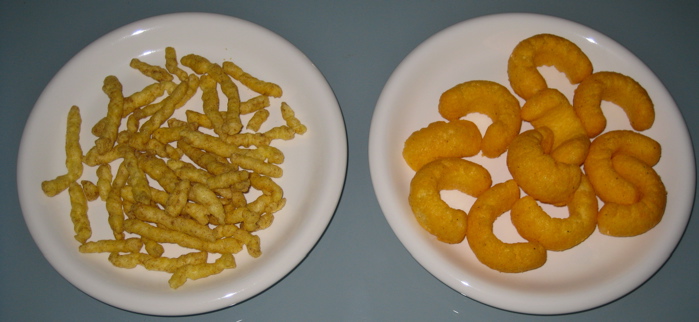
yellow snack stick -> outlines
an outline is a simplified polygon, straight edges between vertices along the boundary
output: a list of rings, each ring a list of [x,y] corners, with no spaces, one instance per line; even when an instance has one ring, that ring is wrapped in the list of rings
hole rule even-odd
[[[208,72],[216,82],[220,84],[221,90],[227,99],[227,108],[224,117],[225,121],[222,128],[223,132],[229,135],[239,133],[242,128],[242,123],[240,119],[240,97],[238,88],[228,75],[224,73],[220,65],[216,64],[211,64]]]
[[[188,202],[185,205],[181,213],[188,216],[196,221],[200,224],[204,225],[209,224],[210,220],[209,219],[210,212],[206,206],[200,204]]]
[[[122,119],[128,116],[138,109],[151,103],[156,99],[164,94],[166,86],[162,83],[158,82],[146,86],[140,91],[136,92],[129,96],[123,98]],[[102,137],[109,118],[104,117],[95,124],[91,130],[94,135],[98,137]]]
[[[247,231],[239,228],[235,225],[232,224],[218,225],[214,230],[217,238],[221,238],[232,237],[237,239],[244,243],[250,255],[255,258],[259,257],[261,254],[260,241],[259,236],[254,235]]]
[[[127,97],[124,98],[124,104],[122,114],[122,118],[127,116],[132,113],[136,109],[148,105],[154,102],[157,98],[161,96],[165,93],[166,85],[160,82],[156,82],[148,85],[141,90],[142,91],[135,92]]]
[[[143,155],[138,156],[138,165],[145,173],[153,179],[167,192],[173,192],[179,179],[174,172],[166,164],[162,159],[153,156]]]
[[[307,130],[306,126],[301,123],[295,115],[295,113],[291,107],[285,102],[281,102],[281,111],[282,117],[286,122],[287,126],[288,126],[297,134],[304,134]]]
[[[187,253],[175,258],[162,257],[156,258],[144,258],[142,264],[146,269],[150,270],[163,271],[173,273],[180,267],[186,265],[207,263],[206,262],[209,253],[203,252],[193,252],[191,253]]]
[[[166,101],[164,100],[159,102],[151,104],[146,105],[142,107],[138,108],[133,111],[131,115],[138,120],[140,120],[149,117],[153,115],[163,107]]]
[[[269,145],[273,138],[266,135],[262,133],[238,133],[240,134],[231,135],[225,138],[225,142],[231,145],[238,147],[245,147],[256,146]],[[291,131],[291,132],[293,136],[293,131]]]
[[[134,200],[139,203],[149,204],[151,200],[150,188],[148,180],[146,176],[139,166],[134,150],[127,146],[123,146],[123,151],[124,159],[123,163],[129,174],[128,177],[128,183],[133,189]]]
[[[119,167],[106,201],[106,207],[108,214],[108,222],[113,232],[114,237],[119,240],[124,238],[123,228],[124,216],[121,194],[121,190],[128,179],[128,170],[123,162]]]
[[[213,176],[207,179],[205,183],[211,189],[216,189],[230,187],[236,183],[249,179],[250,176],[248,172],[244,171],[229,171],[219,175]]]
[[[161,127],[153,132],[152,137],[156,140],[164,144],[169,144],[167,143],[178,141],[181,137],[181,131],[185,128],[181,127]]]
[[[272,224],[274,219],[274,215],[271,213],[266,213],[262,215],[261,215],[257,223],[258,227],[258,230],[263,230],[267,228]]]
[[[284,125],[282,126],[278,126],[271,129],[263,134],[271,140],[277,139],[288,140],[294,139],[296,132],[291,128],[288,126]]]
[[[82,180],[81,183],[82,188],[85,194],[86,199],[89,201],[93,201],[99,198],[99,189],[96,185],[96,184],[88,180]]]
[[[226,215],[224,223],[220,224],[239,224],[243,222],[243,212],[245,209],[245,205],[241,206],[235,205],[230,203],[225,205],[224,204],[224,208]]]
[[[128,143],[131,139],[133,136],[133,132],[126,130],[127,131],[122,131],[117,134],[117,137],[116,142],[117,146],[122,145],[128,145]]]
[[[108,257],[109,262],[116,267],[130,269],[134,268],[138,265],[143,263],[147,258],[151,257],[150,255],[138,252],[122,254],[120,254],[117,252],[112,252]]]
[[[116,140],[122,117],[124,104],[124,99],[122,91],[122,85],[116,76],[110,76],[105,77],[102,89],[109,99],[107,114],[103,129],[100,134],[101,134],[95,142],[95,145],[99,154],[103,154],[112,149]]]
[[[225,269],[230,268],[235,268],[236,264],[232,254],[222,254],[221,257],[211,264],[207,263],[186,265],[179,268],[174,272],[169,281],[170,288],[176,289],[183,285],[188,279],[194,280],[206,277],[220,273]]]
[[[180,83],[171,95],[167,97],[163,100],[163,106],[144,123],[134,137],[132,144],[137,149],[145,145],[153,132],[164,124],[173,114],[175,110],[185,104],[186,102],[196,90],[200,81],[195,75],[190,75],[187,82]]]
[[[233,195],[233,191],[229,188],[218,188],[214,189],[210,189],[219,197],[219,199],[224,205],[228,203],[229,203],[230,197],[231,199]]]
[[[203,169],[197,168],[192,165],[188,164],[185,166],[177,168],[179,169],[174,170],[176,175],[183,180],[188,180],[195,183],[200,183],[205,184],[209,178],[213,177],[210,173]]]
[[[114,266],[129,269],[134,268],[138,265],[141,265],[148,270],[155,271],[160,271],[172,273],[178,268],[184,265],[206,263],[208,255],[206,252],[193,252],[191,253],[187,253],[175,258],[158,256],[160,257],[154,257],[148,254],[140,253],[129,253],[125,254],[113,253],[109,255],[108,259]]]
[[[180,59],[181,64],[192,69],[195,73],[200,74],[205,74],[209,70],[211,63],[208,59],[199,55],[193,54],[189,54],[184,56]]]
[[[201,149],[226,158],[236,151],[236,147],[229,144],[217,137],[196,131],[190,131],[186,130],[181,132],[182,139],[193,147]]]
[[[148,254],[153,257],[160,257],[163,255],[164,251],[164,247],[160,244],[155,241],[152,240],[147,238],[141,238],[142,241],[145,249]]]
[[[168,144],[164,144],[159,141],[155,139],[151,139],[145,144],[144,151],[151,154],[156,155],[162,158],[176,159],[180,159],[182,156],[182,152]]]
[[[236,152],[240,154],[256,158],[263,161],[267,161],[271,163],[278,164],[283,163],[284,159],[284,155],[282,151],[277,148],[267,145],[263,145],[253,149],[241,149]]]
[[[140,124],[140,120],[136,118],[133,114],[132,114],[127,117],[126,122],[126,130],[132,133],[136,133]]]
[[[267,163],[261,160],[251,157],[243,155],[237,154],[232,154],[230,157],[230,162],[244,169],[251,170],[260,174],[265,175],[271,177],[277,178],[281,177],[283,173],[282,169],[278,166],[273,164]]]
[[[193,124],[197,127],[201,127],[209,129],[213,129],[213,125],[210,119],[204,114],[195,111],[189,110],[185,111],[187,122]]]
[[[152,199],[154,202],[163,206],[165,205],[169,196],[169,193],[155,188],[151,187],[151,193]]]
[[[165,211],[168,215],[173,216],[179,216],[182,212],[186,205],[188,200],[189,189],[191,184],[189,180],[181,180],[176,186],[174,191],[169,195],[165,204]]]
[[[282,93],[282,88],[278,85],[273,83],[260,80],[254,77],[232,62],[226,60],[222,65],[224,72],[240,82],[250,89],[260,94],[275,97],[281,97]]]
[[[97,168],[96,173],[98,178],[96,186],[98,187],[100,199],[105,202],[111,189],[112,176],[111,167],[109,164],[102,164]]]
[[[101,119],[97,122],[95,124],[91,129],[91,133],[97,137],[101,137],[103,135],[105,127],[107,120],[106,115],[105,117]]]
[[[250,180],[252,187],[260,191],[265,195],[269,195],[272,199],[271,202],[277,202],[282,199],[283,195],[283,191],[281,187],[269,177],[256,174],[250,175]]]
[[[257,133],[260,129],[262,125],[268,118],[270,114],[269,110],[263,109],[259,109],[261,110],[256,111],[253,115],[249,120],[246,126],[247,129],[252,131]]]
[[[242,243],[236,239],[230,238],[219,239],[214,242],[208,242],[181,232],[153,226],[138,219],[127,219],[124,223],[125,230],[131,233],[137,234],[161,243],[170,243],[179,245],[183,247],[214,253],[236,253],[242,251]]]
[[[260,212],[250,210],[249,208],[245,208],[242,214],[243,216],[243,220],[241,224],[242,229],[250,232],[259,230],[259,225],[257,224],[261,216]]]
[[[177,147],[183,151],[183,153],[199,166],[205,169],[211,173],[215,175],[237,169],[232,164],[219,161],[214,155],[203,151],[192,146],[184,141],[177,141]]]
[[[220,222],[225,222],[225,213],[222,205],[215,193],[203,184],[196,183],[190,188],[189,199],[202,205],[206,206],[210,213]]]
[[[215,241],[214,232],[206,226],[200,224],[193,220],[180,217],[175,217],[168,215],[165,211],[155,207],[142,204],[136,204],[134,207],[133,212],[136,218],[146,222],[150,222],[158,224],[159,227],[181,232],[194,237],[211,242]]]
[[[185,121],[175,118],[171,118],[167,120],[167,123],[168,127],[173,128],[187,128],[192,130],[196,130],[196,126]]]
[[[172,81],[173,77],[167,70],[159,66],[151,65],[140,60],[134,57],[130,62],[130,67],[139,70],[143,74],[155,80],[160,82],[165,81]]]
[[[230,202],[230,205],[237,208],[238,207],[243,207],[247,205],[247,201],[245,197],[245,191],[241,191],[240,190],[236,191],[233,191]]]
[[[159,83],[163,84],[163,85],[166,92],[171,95],[176,87],[178,83],[176,83],[172,81],[164,81]],[[182,81],[186,81],[189,77],[189,74],[184,80],[180,80]]]
[[[180,81],[185,81],[188,76],[187,72],[183,70],[178,66],[176,50],[172,47],[166,47],[165,52],[165,64],[166,68],[170,73],[175,75]]]
[[[41,187],[45,194],[50,197],[54,196],[68,188],[71,183],[79,179],[82,175],[83,170],[82,155],[82,149],[79,142],[81,125],[82,121],[78,106],[72,106],[68,114],[66,136],[65,146],[66,160],[65,162],[67,170],[66,174],[60,175],[53,179],[42,182]]]
[[[92,232],[89,219],[87,213],[88,209],[86,197],[82,187],[74,181],[69,188],[70,201],[71,205],[70,217],[72,221],[76,235],[73,237],[83,245],[91,236]]]
[[[222,129],[224,122],[224,117],[220,110],[220,103],[218,95],[217,84],[216,80],[207,73],[200,78],[200,86],[202,90],[202,99],[203,103],[202,108],[204,113],[209,120],[213,129],[216,134],[221,135],[224,133]]]
[[[240,115],[244,115],[256,112],[265,108],[270,105],[269,97],[264,95],[259,95],[242,102],[241,101],[240,110]]]
[[[82,253],[121,252],[125,253],[134,252],[138,252],[142,248],[143,244],[140,238],[127,238],[129,239],[115,240],[100,240],[91,242],[87,242],[79,246],[79,251]]]
[[[121,153],[118,150],[118,146],[110,150],[103,154],[100,154],[95,145],[84,155],[83,161],[86,165],[91,166],[96,166],[110,163],[115,160],[121,157]]]

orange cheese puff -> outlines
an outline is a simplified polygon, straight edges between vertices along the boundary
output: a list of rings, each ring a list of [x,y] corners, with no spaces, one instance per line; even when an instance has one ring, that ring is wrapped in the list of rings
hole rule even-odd
[[[654,105],[647,92],[640,84],[630,77],[616,72],[597,72],[589,77],[579,84],[575,91],[573,103],[576,112],[582,121],[589,137],[594,137],[602,133],[606,126],[606,120],[601,108],[601,101],[609,101],[622,108],[629,119],[632,128],[638,131],[648,130],[653,124],[655,119]]]
[[[440,194],[440,190],[458,190],[466,194],[477,197],[491,186],[492,180],[488,171],[480,165],[460,158],[443,158],[429,163],[418,170],[412,180],[410,186],[409,203],[418,222],[423,228],[443,242],[452,244],[461,242],[464,238],[466,233],[467,215],[463,210],[451,208],[447,203],[442,200]]]
[[[500,272],[511,273],[525,272],[543,266],[547,259],[546,249],[539,242],[506,243],[497,238],[493,232],[493,224],[498,217],[510,209],[519,198],[520,194],[519,188],[514,180],[510,180],[495,185],[480,195],[471,208],[469,212],[467,228],[467,239],[470,246],[479,261],[485,265]]]
[[[481,135],[479,129],[473,122],[466,120],[455,120],[451,122],[438,121],[431,123],[427,127],[414,132],[409,136],[405,143],[403,151],[403,156],[409,166],[416,171],[426,164],[439,158],[454,157],[468,157],[476,155],[480,151],[481,143]]]
[[[597,197],[588,179],[583,175],[581,183],[567,207],[570,215],[566,218],[552,218],[539,206],[534,198],[526,196],[517,201],[511,209],[511,220],[520,235],[526,240],[539,242],[546,250],[561,251],[569,249],[583,242],[593,233],[597,225],[598,204]]]
[[[541,202],[559,205],[568,203],[581,182],[582,172],[579,166],[558,162],[549,154],[553,140],[553,133],[547,126],[542,128],[525,131],[516,138],[510,146],[507,157],[507,165],[511,175],[524,192]]]
[[[528,121],[532,124],[534,128],[547,127],[553,131],[554,137],[551,156],[557,161],[569,164],[582,165],[589,151],[590,141],[584,128],[579,118],[565,96],[559,90],[547,88],[540,91],[525,102],[521,110],[521,116],[523,120]]]
[[[446,91],[441,95],[438,108],[441,116],[448,120],[453,121],[472,113],[480,113],[486,115],[493,121],[483,136],[481,147],[483,155],[489,158],[496,158],[506,151],[509,144],[517,135],[521,129],[520,106],[519,101],[503,86],[495,82],[482,80],[480,81],[471,81],[460,84]]]
[[[550,34],[538,34],[523,40],[513,49],[508,61],[507,71],[510,84],[515,93],[526,100],[541,90],[548,87],[546,81],[537,68],[541,66],[553,66],[566,75],[571,84],[578,84],[591,74],[593,70],[592,63],[583,51],[575,44],[569,40],[562,37]]]
[[[589,153],[584,165],[584,169],[600,199],[605,202],[610,202],[622,204],[632,204],[638,202],[641,196],[637,186],[619,174],[617,168],[613,166],[612,157],[618,154],[624,154],[632,156],[652,167],[659,161],[661,154],[661,145],[651,138],[636,132],[624,130],[609,131],[599,136],[592,142]]]
[[[661,179],[651,166],[640,160],[624,154],[617,154],[612,158],[612,162],[620,175],[639,188],[641,196],[638,202],[628,205],[612,203],[606,203],[599,212],[597,220],[599,229],[602,234],[620,237],[628,237],[643,234],[657,225],[663,217],[667,201],[667,192]]]

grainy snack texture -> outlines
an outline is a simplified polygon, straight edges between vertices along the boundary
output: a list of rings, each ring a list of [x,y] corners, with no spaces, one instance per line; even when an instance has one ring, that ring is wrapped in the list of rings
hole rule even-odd
[[[125,95],[122,82],[114,74],[105,77],[102,89],[108,99],[105,116],[92,126],[95,144],[83,155],[80,139],[81,118],[79,108],[73,105],[68,114],[65,149],[67,173],[41,183],[42,191],[51,198],[68,188],[72,207],[71,218],[81,253],[109,253],[108,259],[114,266],[129,269],[141,266],[146,269],[171,273],[169,285],[173,290],[182,287],[186,281],[208,277],[236,267],[234,255],[245,249],[253,259],[262,255],[261,242],[257,233],[271,225],[275,214],[286,205],[283,189],[273,180],[282,177],[283,152],[272,144],[279,140],[290,140],[308,131],[288,102],[281,102],[277,112],[268,108],[271,104],[269,97],[279,98],[283,94],[280,86],[253,76],[231,62],[225,61],[220,65],[196,54],[187,54],[178,62],[175,48],[166,47],[163,67],[134,58],[130,63],[133,71],[155,82],[130,95]],[[90,202],[103,203],[113,238],[91,240],[93,236],[88,206]],[[94,168],[97,183],[81,179],[84,165]],[[272,113],[279,113],[280,124],[269,124],[268,119]],[[247,128],[240,117],[251,113]],[[194,106],[183,113],[176,113],[185,105]],[[201,100],[192,99],[201,88]]]

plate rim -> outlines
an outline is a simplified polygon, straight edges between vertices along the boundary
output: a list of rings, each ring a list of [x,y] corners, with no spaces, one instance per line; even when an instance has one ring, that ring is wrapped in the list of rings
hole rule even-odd
[[[322,237],[337,209],[345,185],[347,169],[348,149],[346,126],[337,98],[327,80],[315,64],[296,46],[278,34],[258,24],[236,17],[216,13],[200,12],[177,12],[148,17],[128,23],[102,35],[80,50],[61,67],[47,84],[38,97],[25,124],[20,142],[17,160],[17,186],[20,205],[25,222],[32,238],[42,254],[56,271],[78,289],[103,303],[129,311],[146,314],[166,316],[179,316],[203,313],[232,306],[252,298],[274,286],[299,266],[305,259]],[[104,291],[89,286],[67,270],[75,267],[59,260],[51,252],[55,246],[47,245],[42,236],[38,236],[41,229],[38,216],[30,213],[31,196],[26,193],[28,183],[24,179],[27,172],[23,162],[31,149],[27,144],[27,133],[38,120],[38,111],[48,98],[47,94],[56,83],[79,64],[83,58],[107,49],[99,48],[119,37],[126,38],[135,28],[160,27],[171,28],[175,21],[182,23],[183,19],[194,22],[206,19],[227,27],[241,27],[250,28],[265,36],[265,41],[271,41],[290,50],[296,59],[304,62],[304,67],[316,83],[322,87],[322,98],[317,100],[328,104],[326,112],[333,123],[332,135],[324,136],[335,140],[327,146],[332,152],[333,158],[327,158],[329,173],[323,183],[327,199],[316,202],[319,212],[307,218],[314,223],[301,230],[293,240],[301,248],[297,252],[279,257],[282,262],[271,260],[281,269],[274,269],[272,278],[262,281],[251,282],[246,288],[224,294],[219,294],[213,299],[208,298],[190,306],[162,307],[148,307],[148,304],[132,303],[104,295]]]

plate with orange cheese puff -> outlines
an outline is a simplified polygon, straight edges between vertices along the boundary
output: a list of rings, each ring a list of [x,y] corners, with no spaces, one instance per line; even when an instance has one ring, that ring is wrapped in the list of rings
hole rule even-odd
[[[611,38],[584,25],[556,17],[534,14],[509,13],[479,17],[452,25],[427,39],[404,58],[386,83],[376,105],[370,130],[369,157],[372,181],[379,204],[390,227],[415,260],[442,283],[475,301],[505,310],[531,314],[565,314],[599,307],[626,295],[644,283],[668,260],[683,234],[691,212],[695,186],[693,150],[685,121],[663,83],[638,57]]]

